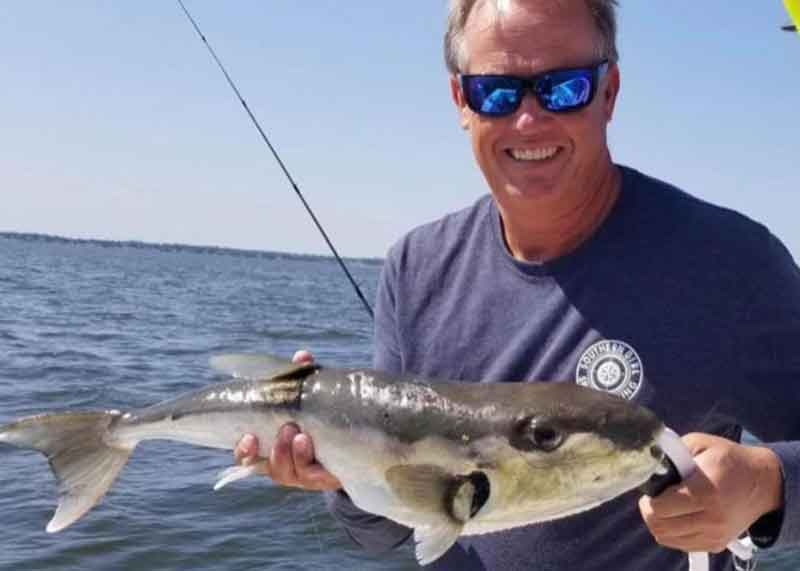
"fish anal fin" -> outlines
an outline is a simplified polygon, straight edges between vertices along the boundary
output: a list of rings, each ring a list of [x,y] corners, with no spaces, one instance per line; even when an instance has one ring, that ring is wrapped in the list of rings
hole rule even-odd
[[[213,488],[216,492],[228,484],[257,474],[267,474],[268,459],[245,465],[238,465],[230,467],[224,470],[218,475],[218,479]]]
[[[265,354],[251,353],[242,353],[240,354],[224,354],[211,357],[209,363],[212,368],[219,372],[239,379],[261,381],[290,379],[305,375],[318,368],[317,364],[310,362],[294,363],[285,359]]]
[[[438,525],[419,527],[415,528],[414,533],[416,558],[421,565],[427,565],[438,559],[446,553],[454,544],[464,527],[453,520],[448,520]]]

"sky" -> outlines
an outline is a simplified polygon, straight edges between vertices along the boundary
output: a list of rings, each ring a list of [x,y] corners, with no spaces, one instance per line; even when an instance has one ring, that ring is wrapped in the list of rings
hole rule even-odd
[[[327,247],[176,1],[142,0],[136,2],[31,0],[2,3],[0,21],[0,231],[45,233],[70,237],[194,244],[326,255]],[[409,229],[470,204],[487,190],[451,100],[441,49],[446,0],[310,0],[234,1],[184,0],[229,71],[342,256],[380,256]],[[779,31],[789,21],[781,1],[679,0],[672,2],[621,0],[619,14],[622,89],[609,135],[613,159],[670,182],[699,197],[739,211],[767,225],[800,260],[800,166],[800,35]]]

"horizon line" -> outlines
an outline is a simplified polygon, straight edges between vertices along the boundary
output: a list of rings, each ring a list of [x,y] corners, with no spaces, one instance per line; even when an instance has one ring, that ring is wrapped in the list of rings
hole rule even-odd
[[[310,259],[336,262],[336,258],[330,254],[299,253],[225,246],[219,246],[204,244],[190,244],[174,242],[159,242],[131,239],[120,240],[101,238],[79,238],[39,232],[4,231],[0,229],[0,239],[17,239],[27,241],[58,242],[65,243],[98,245],[104,247],[127,247],[145,249],[194,251],[198,253],[229,254],[251,257]],[[371,264],[383,264],[384,258],[368,256],[343,256],[342,259]]]

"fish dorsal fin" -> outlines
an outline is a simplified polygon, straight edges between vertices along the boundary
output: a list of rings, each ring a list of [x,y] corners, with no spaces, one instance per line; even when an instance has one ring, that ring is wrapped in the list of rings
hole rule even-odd
[[[315,370],[318,366],[312,362],[294,363],[286,359],[265,354],[245,353],[241,354],[226,354],[213,356],[209,361],[211,367],[218,372],[240,379],[249,380],[274,380],[292,378]]]

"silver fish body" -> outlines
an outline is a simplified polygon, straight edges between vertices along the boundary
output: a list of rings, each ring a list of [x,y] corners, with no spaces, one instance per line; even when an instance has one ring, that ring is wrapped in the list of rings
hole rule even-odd
[[[664,427],[650,411],[610,395],[568,383],[435,383],[412,378],[391,378],[373,370],[325,368],[315,364],[296,364],[262,355],[228,355],[212,358],[212,367],[239,378],[230,382],[214,385],[156,405],[124,413],[117,411],[47,414],[24,418],[0,428],[0,442],[39,450],[47,456],[60,485],[59,507],[47,528],[51,533],[67,527],[93,507],[108,490],[138,442],[150,439],[170,439],[208,447],[232,449],[244,433],[256,434],[264,451],[270,449],[280,425],[292,421],[312,436],[318,460],[342,482],[344,490],[358,507],[414,528],[418,559],[423,565],[441,556],[462,535],[486,533],[561,517],[594,507],[646,482],[663,467],[663,455],[656,442]],[[227,470],[218,486],[258,472],[259,464]]]

